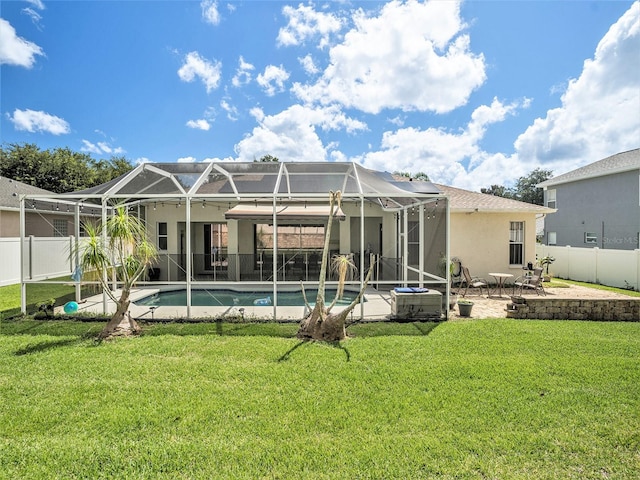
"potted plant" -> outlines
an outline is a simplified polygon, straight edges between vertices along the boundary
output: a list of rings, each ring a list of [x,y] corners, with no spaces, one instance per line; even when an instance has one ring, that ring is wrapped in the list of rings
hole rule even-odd
[[[460,315],[461,316],[466,317],[470,317],[471,313],[472,307],[474,304],[472,301],[464,299],[460,299],[459,301],[458,299],[458,307]]]
[[[547,282],[550,281],[549,268],[549,267],[555,260],[555,258],[549,255],[547,255],[538,261],[539,265],[545,270],[545,274],[543,280],[543,281]]]

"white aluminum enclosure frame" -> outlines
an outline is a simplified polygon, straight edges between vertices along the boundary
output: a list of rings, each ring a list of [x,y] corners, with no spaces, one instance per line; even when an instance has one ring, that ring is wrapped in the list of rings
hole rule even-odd
[[[336,186],[341,188],[343,203],[357,203],[360,213],[360,265],[365,266],[365,204],[373,204],[384,212],[396,213],[396,248],[403,252],[400,284],[422,286],[435,284],[446,290],[447,299],[450,293],[449,268],[445,269],[444,276],[425,271],[424,235],[425,207],[440,204],[445,220],[446,265],[449,265],[449,199],[428,182],[393,182],[390,175],[368,170],[356,163],[335,163],[319,162],[299,163],[279,162],[270,166],[260,162],[249,163],[231,162],[196,164],[141,164],[118,179],[85,191],[54,195],[25,195],[20,198],[21,258],[24,258],[25,218],[26,202],[65,202],[74,206],[76,230],[76,239],[79,234],[80,215],[83,206],[98,210],[103,222],[115,206],[123,204],[134,210],[160,202],[176,202],[185,204],[186,276],[184,281],[171,281],[166,284],[185,286],[187,293],[187,316],[191,317],[192,270],[191,207],[194,203],[217,202],[232,204],[269,201],[272,206],[272,220],[275,231],[279,222],[278,205],[285,203],[328,202],[328,191],[304,191],[296,188],[297,179],[317,179],[318,184],[333,174],[336,179]],[[409,213],[417,211],[419,226],[419,263],[417,268],[409,266],[407,261]],[[237,183],[239,177],[246,176],[257,177],[262,175],[274,181],[271,191],[244,191],[242,185]],[[278,252],[277,235],[274,235],[273,254],[273,280],[269,282],[273,291],[273,319],[277,318],[278,272]],[[227,181],[228,190],[209,193],[202,187],[207,185],[212,174]],[[32,282],[21,272],[22,311],[26,313],[26,285]],[[142,175],[152,176],[154,181],[133,188]],[[359,286],[363,285],[366,272],[359,268]],[[415,190],[415,185],[426,185],[426,193]],[[364,307],[361,302],[360,319],[364,317]],[[310,171],[302,173],[293,170],[306,168]],[[167,192],[157,191],[160,187],[171,190]],[[106,295],[104,295],[104,309],[106,314]],[[75,287],[79,296],[79,284]]]

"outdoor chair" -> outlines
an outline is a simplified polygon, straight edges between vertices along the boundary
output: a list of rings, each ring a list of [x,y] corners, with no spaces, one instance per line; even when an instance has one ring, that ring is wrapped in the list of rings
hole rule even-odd
[[[515,280],[513,290],[514,296],[518,288],[521,296],[524,290],[531,290],[535,291],[538,296],[541,293],[546,296],[546,293],[543,286],[543,281],[542,268],[535,268],[532,275],[528,276],[527,275],[519,277]]]
[[[469,271],[468,267],[461,266],[461,278],[458,290],[459,294],[461,290],[464,285],[464,292],[461,296],[465,297],[469,288],[480,288],[480,295],[482,295],[482,289],[485,288],[487,289],[487,297],[489,293],[488,284],[484,278],[478,277],[472,277]]]

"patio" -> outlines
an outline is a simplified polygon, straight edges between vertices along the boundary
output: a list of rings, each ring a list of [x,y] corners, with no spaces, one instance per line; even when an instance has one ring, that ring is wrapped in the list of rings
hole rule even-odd
[[[545,286],[545,290],[549,299],[565,299],[569,300],[590,299],[612,300],[621,299],[628,299],[632,297],[604,290],[582,286],[566,284],[568,287],[551,287]],[[474,294],[468,295],[464,298],[474,302],[471,318],[506,318],[507,315],[506,306],[511,301],[509,295],[512,290],[509,285],[505,289],[506,295],[499,297],[493,296],[487,297]],[[468,318],[470,317],[460,317],[457,306],[449,314],[449,320]],[[525,293],[524,298],[534,298],[539,297],[535,294]]]

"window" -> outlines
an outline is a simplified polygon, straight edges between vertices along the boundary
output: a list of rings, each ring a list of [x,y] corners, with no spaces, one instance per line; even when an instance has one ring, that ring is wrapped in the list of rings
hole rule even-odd
[[[550,245],[556,245],[557,243],[556,236],[557,236],[556,232],[548,232],[547,237],[547,244]]]
[[[584,237],[584,243],[587,244],[597,244],[598,241],[596,233],[589,232],[585,232]]]
[[[547,207],[550,208],[556,208],[556,190],[554,189],[550,189],[552,190],[547,190]]]
[[[228,227],[226,223],[213,223],[204,225],[204,232],[205,236],[204,240],[205,252],[205,266],[227,266],[228,244]]]
[[[159,222],[157,225],[157,244],[158,250],[162,251],[166,251],[168,248],[168,241],[167,222]]]
[[[67,220],[55,219],[53,221],[53,236],[56,237],[64,237],[68,236],[68,224]]]
[[[322,250],[324,246],[324,225],[278,225],[278,250]],[[255,243],[257,251],[273,250],[273,225],[265,224],[255,224]]]
[[[510,233],[509,256],[509,265],[523,265],[524,251],[524,222],[510,222]]]

